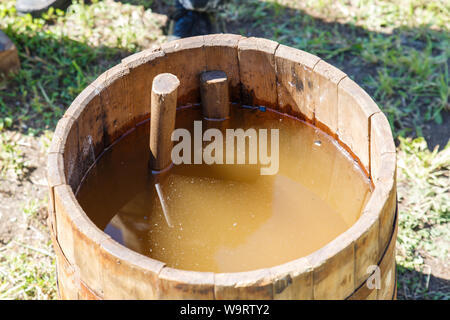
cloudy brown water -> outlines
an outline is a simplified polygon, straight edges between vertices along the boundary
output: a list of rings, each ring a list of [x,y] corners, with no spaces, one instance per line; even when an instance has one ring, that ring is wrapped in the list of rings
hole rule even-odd
[[[86,177],[77,194],[77,198],[87,214],[97,225],[117,241],[135,251],[166,263],[170,267],[187,270],[218,272],[239,272],[278,265],[305,256],[322,247],[354,224],[359,217],[371,191],[369,180],[355,161],[329,136],[303,121],[268,110],[264,111],[246,109],[233,105],[231,118],[222,125],[229,128],[243,128],[268,129],[268,136],[270,141],[270,129],[279,129],[279,172],[275,175],[260,175],[259,166],[241,165],[183,165],[175,166],[160,182],[168,206],[170,218],[174,226],[170,228],[166,223],[154,185],[155,181],[148,173],[149,149],[149,122],[142,124],[106,151]],[[192,130],[194,120],[201,120],[201,108],[197,106],[178,110],[176,127]],[[203,122],[203,131],[212,124]]]

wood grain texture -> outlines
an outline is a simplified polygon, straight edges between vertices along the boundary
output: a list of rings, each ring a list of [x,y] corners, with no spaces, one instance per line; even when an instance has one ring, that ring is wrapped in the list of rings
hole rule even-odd
[[[177,100],[177,93],[180,83],[177,77],[169,73],[162,73],[154,78],[152,86],[151,103],[151,108],[150,143],[149,142],[151,152],[150,159],[150,165],[153,170],[162,170],[170,166],[172,162],[171,158],[172,144],[171,136],[175,127],[175,123]]]
[[[56,266],[56,272],[58,288],[58,295],[59,299],[73,300],[78,299],[78,293],[80,285],[79,271],[76,267],[71,265],[68,261],[63,252],[56,238],[56,233],[50,233],[50,234],[55,254]]]
[[[380,110],[377,106],[364,90],[359,87],[354,81],[347,77],[340,81],[338,88],[338,135],[340,140],[347,145],[350,150],[358,157],[367,172],[369,171],[369,117]]]
[[[227,75],[229,83],[230,95],[231,102],[241,102],[241,92],[239,68],[238,53],[238,43],[243,37],[239,35],[229,34],[215,34],[204,36],[204,47],[206,63],[206,70],[223,70]]]
[[[99,254],[99,244],[104,240],[110,237],[98,229],[85,215],[83,211],[76,201],[72,191],[67,185],[54,187],[57,229],[57,243],[61,246],[62,252],[68,263],[73,268],[77,269],[77,277],[88,284],[88,286],[97,296],[101,297],[103,293],[100,275],[102,267],[98,258]]]
[[[233,273],[221,273],[215,274],[215,299],[222,300],[228,300],[232,299],[245,300],[249,299],[254,300],[273,300],[273,291],[272,276],[269,269],[261,269],[256,271]]]
[[[277,84],[275,61],[274,55],[278,44],[277,42],[260,38],[242,38],[238,44],[238,51],[240,74],[240,79],[242,87],[242,103],[248,105],[260,105],[277,108]]]
[[[396,151],[391,129],[388,121],[386,117],[382,112],[378,112],[371,116],[370,119],[370,172],[372,180],[375,181],[379,178],[380,174],[381,160],[381,155],[385,153],[395,153]]]
[[[156,299],[158,296],[158,275],[164,265],[164,263],[148,258],[124,247],[111,239],[107,239],[101,242],[100,254],[98,257],[103,267],[99,276],[101,278],[103,294],[104,299]]]
[[[134,106],[130,103],[131,99],[129,88],[131,87],[129,80],[129,70],[126,66],[119,64],[108,70],[104,79],[104,88],[100,93],[100,97],[103,110],[103,128],[104,134],[103,138],[105,147],[109,146],[117,139],[125,133],[128,129],[134,125],[133,109],[131,108]]]
[[[67,300],[78,300],[78,294],[80,290],[79,280],[79,276],[71,265],[66,262],[64,258],[60,254],[55,254],[56,258],[58,285],[58,292],[60,299]]]
[[[359,220],[349,229],[355,237],[355,286],[358,286],[366,280],[369,275],[368,270],[369,266],[377,265],[381,255],[379,247],[379,214],[383,204],[381,196],[383,195],[376,190],[371,196]]]
[[[394,224],[395,213],[397,204],[396,185],[396,153],[386,153],[381,156],[382,162],[379,177],[375,183],[375,188],[377,188],[384,193],[384,197],[383,206],[380,213],[379,248],[385,248],[391,236]]]
[[[71,128],[74,124],[74,119],[65,115],[64,117],[59,120],[54,132],[52,139],[52,142],[49,148],[48,153],[58,153],[64,154],[66,142],[69,137],[70,136],[70,139],[74,139],[74,137],[70,135],[75,133]],[[73,144],[76,145],[76,141],[69,141]],[[73,146],[70,144],[69,148]]]
[[[98,295],[97,293],[91,290],[91,289],[85,282],[81,281],[80,282],[80,286],[78,294],[78,299],[81,300],[103,300],[103,297]]]
[[[104,267],[100,259],[93,257],[99,257],[101,249],[100,244],[105,240],[110,238],[110,236],[100,230],[83,213],[78,217],[71,221],[71,227],[73,231],[75,265],[80,269],[80,279],[86,283],[91,291],[98,297],[103,297],[103,286],[102,279],[100,276]],[[77,210],[82,210],[81,207]]]
[[[270,273],[272,274],[273,290],[273,299],[278,300],[313,300],[313,275],[312,268],[309,262],[306,258],[301,258],[296,260],[276,267],[270,268]]]
[[[55,208],[54,193],[54,187],[59,185],[66,184],[66,181],[64,173],[64,161],[62,153],[49,153],[47,159],[47,181],[49,189],[49,204],[48,209],[49,213],[49,217],[51,220],[53,227],[56,228]]]
[[[383,258],[379,265],[380,269],[381,277],[381,287],[378,291],[377,296],[378,300],[392,300],[394,294],[396,282],[396,271],[395,252],[397,236],[398,225],[396,223],[388,246],[386,250]]]
[[[56,214],[54,210],[54,200],[53,189],[49,187],[49,192],[48,207],[47,211],[48,215],[46,220],[47,224],[50,234],[55,234],[55,236],[57,232],[56,227]]]
[[[277,79],[277,88],[278,104],[279,110],[303,118],[312,122],[314,118],[315,102],[313,98],[315,95],[312,83],[312,75],[314,66],[320,61],[320,58],[303,51],[280,44],[276,51],[275,56]]]
[[[54,187],[54,191],[57,232],[56,239],[63,251],[64,256],[65,256],[70,264],[75,264],[75,258],[74,249],[75,245],[72,224],[75,219],[81,216],[81,213],[78,205],[73,193],[68,185],[62,185]]]
[[[214,299],[214,273],[210,272],[196,272],[181,270],[166,267],[161,270],[159,277],[159,290],[158,299],[173,299],[177,300],[182,299],[188,299],[199,300]]]
[[[355,263],[354,259],[355,251],[355,245],[353,239],[345,232],[320,249],[307,257],[313,269],[314,300],[325,300],[346,299],[355,289],[354,275]]]
[[[377,291],[375,288],[371,289],[370,290],[366,284],[367,283],[363,283],[361,287],[356,290],[348,299],[349,300],[377,300]]]
[[[52,139],[52,143],[49,149],[49,153],[59,153],[63,155],[63,164],[64,178],[58,176],[61,172],[60,167],[54,168],[52,166],[49,177],[52,179],[64,179],[75,191],[82,177],[82,173],[79,169],[78,153],[78,127],[76,122],[71,117],[65,116],[59,120]]]
[[[229,85],[227,76],[225,72],[218,70],[210,70],[201,74],[200,81],[201,93],[202,111],[203,117],[210,119],[225,119],[229,117],[230,113]]]
[[[181,83],[178,92],[178,106],[181,106],[194,103],[199,103],[200,99],[199,80],[201,72],[206,71],[206,62],[204,46],[204,36],[198,36],[169,42],[162,45],[162,49],[167,57],[167,61],[165,67],[165,72],[171,73],[178,77]]]
[[[65,116],[70,117],[75,120],[78,132],[78,156],[77,158],[79,174],[83,176],[90,166],[94,163],[96,158],[102,153],[105,148],[104,133],[104,116],[103,105],[100,96],[100,89],[104,84],[102,76],[80,93],[65,113]]]
[[[62,153],[49,153],[47,159],[47,182],[50,188],[62,184],[66,184],[66,180],[64,172],[64,161]]]
[[[167,71],[166,66],[167,58],[162,50],[146,50],[130,56],[122,60],[122,64],[129,69],[129,82],[133,84],[128,87],[130,99],[129,102],[133,111],[133,122],[137,124],[150,117],[151,92],[151,88],[154,77],[159,74]]]
[[[387,247],[379,249],[380,255],[377,263],[372,263],[373,266],[378,266],[378,275],[375,270],[370,274],[366,274],[366,278],[352,294],[348,299],[353,300],[371,300],[378,299],[380,295],[379,292],[383,292],[384,298],[389,300],[393,297],[388,295],[395,290],[395,273],[388,274],[393,260],[395,265],[395,247],[397,236],[397,222],[391,232],[391,236]],[[370,276],[373,285],[377,285],[377,280],[380,287],[370,289],[366,283]],[[394,277],[394,281],[391,281],[393,275]],[[383,291],[389,292],[387,294]]]
[[[322,60],[314,66],[313,73],[313,85],[317,87],[314,98],[315,118],[315,125],[334,136],[337,136],[338,122],[338,85],[343,78],[347,77],[345,73]]]

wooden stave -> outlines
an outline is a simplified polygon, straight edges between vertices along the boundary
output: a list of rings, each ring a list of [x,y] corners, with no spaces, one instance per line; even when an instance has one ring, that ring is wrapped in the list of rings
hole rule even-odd
[[[58,285],[58,290],[60,298],[65,299],[74,299],[83,298],[83,294],[80,291],[82,287],[87,288],[90,293],[91,298],[96,299],[103,299],[103,297],[96,294],[79,276],[79,270],[68,262],[53,234],[52,239],[54,246],[57,261]],[[395,225],[390,240],[389,246],[385,249],[381,258],[377,265],[382,268],[381,275],[384,279],[384,271],[389,270],[382,266],[387,265],[395,260],[394,248],[397,237],[398,219],[398,213],[396,213]],[[386,296],[387,295],[379,292],[380,290],[367,288],[366,283],[366,278],[355,291],[345,299],[351,300],[358,299],[376,299],[380,295]],[[312,299],[312,292],[308,293],[304,290],[299,290],[295,298],[300,296],[304,299]],[[295,261],[289,264],[296,264],[298,273],[306,267],[304,257],[302,261]],[[170,279],[165,285],[173,286],[180,284],[169,277],[164,277]],[[278,298],[292,298],[292,296],[286,296],[286,292],[278,292]],[[179,292],[177,298],[183,298],[192,299],[191,295],[187,296]],[[203,281],[203,286],[207,286],[211,285],[211,281]],[[185,273],[184,276],[194,272],[185,271],[180,271]],[[307,273],[303,273],[303,278],[307,278]],[[294,279],[288,280],[284,279],[284,282],[290,282]],[[276,290],[276,282],[274,282],[274,293]],[[159,296],[160,299],[168,298],[165,296]],[[281,281],[284,277],[279,277],[277,281]],[[59,274],[64,271],[64,278]],[[391,289],[396,290],[395,284]],[[164,268],[173,270],[172,268]],[[396,298],[392,295],[392,299]],[[305,281],[300,282],[305,284]],[[211,288],[206,291],[211,291]]]
[[[80,94],[81,99],[76,99],[58,126],[58,130],[63,133],[57,134],[51,148],[51,155],[53,165],[56,157],[57,170],[54,170],[54,165],[49,171],[49,176],[54,178],[49,180],[51,199],[49,216],[52,220],[52,232],[54,232],[58,215],[54,207],[54,188],[60,185],[66,184],[65,177],[61,174],[66,168],[61,171],[61,156],[65,151],[66,144],[69,134],[76,125],[77,120],[76,116],[81,114],[83,108],[88,108],[90,101],[93,99],[117,79],[117,75],[128,76],[129,80],[124,80],[125,83],[131,83],[133,70],[137,69],[144,64],[153,64],[160,65],[170,63],[170,55],[179,56],[179,51],[194,50],[198,53],[199,49],[204,43],[208,43],[210,47],[214,47],[214,43],[217,43],[225,48],[231,62],[236,54],[239,63],[243,63],[242,58],[243,55],[239,55],[239,50],[254,50],[263,44],[264,49],[261,54],[269,56],[270,66],[273,66],[276,82],[275,87],[277,91],[276,97],[277,101],[268,102],[264,100],[269,105],[273,106],[278,104],[279,92],[278,82],[281,76],[276,73],[277,66],[281,58],[277,54],[277,50],[282,49],[286,51],[294,50],[297,54],[301,51],[292,48],[284,47],[264,39],[247,38],[231,35],[213,35],[215,36],[196,37],[194,43],[190,43],[184,39],[178,47],[176,42],[166,45],[162,50],[148,50],[125,59],[122,63],[106,72],[102,75],[92,84]],[[323,258],[314,253],[306,257],[281,266],[246,273],[242,273],[242,279],[234,277],[234,282],[225,281],[226,286],[214,284],[215,289],[214,298],[221,298],[220,290],[224,288],[230,287],[232,294],[225,296],[231,298],[238,298],[242,297],[255,299],[259,297],[268,298],[277,298],[278,295],[274,293],[274,287],[287,275],[294,275],[293,282],[298,278],[312,278],[314,288],[314,268],[318,269],[322,265],[327,262],[328,258],[332,258],[341,252],[346,249],[350,252],[355,252],[355,245],[358,239],[354,237],[355,233],[361,235],[378,222],[379,228],[389,235],[394,228],[389,228],[389,223],[386,227],[380,224],[375,212],[374,218],[365,224],[359,224],[366,229],[358,230],[358,226],[350,229],[335,240],[333,244],[339,244],[341,249],[330,257],[327,256],[327,249],[321,251],[325,253]],[[379,126],[379,116],[380,112],[378,108],[367,116],[367,127],[371,130],[368,134],[369,138],[381,139],[380,144],[368,143],[367,157],[370,159],[379,155],[379,158],[395,156],[395,148],[384,148],[388,150],[371,150],[370,146],[380,146],[393,145],[392,135],[386,139],[387,129],[383,123]],[[377,177],[372,176],[375,187],[375,191],[379,189],[385,189],[382,196],[395,194],[395,162],[394,165],[394,174],[392,174],[392,166],[385,165],[386,175]],[[340,72],[333,72],[335,68],[327,64],[318,59],[312,67],[312,70],[331,70],[331,73],[322,72],[319,78],[319,82],[330,73],[333,78],[332,82],[337,86],[338,93],[340,83],[347,78]],[[350,281],[346,289],[340,295],[330,298],[346,298],[348,292],[354,292],[355,288],[361,287],[359,283],[355,283],[352,285]],[[364,103],[372,109],[374,104],[372,100],[364,92],[360,94],[359,100],[370,99]],[[345,85],[355,92],[359,92],[364,91],[351,81]],[[333,125],[321,123],[319,119],[311,119],[318,127],[327,128],[333,127]],[[143,257],[140,255],[131,251],[130,258],[139,261]],[[80,207],[80,222],[84,219],[90,221],[84,213]],[[302,265],[305,272],[298,272],[295,268],[295,264]],[[111,139],[107,141],[103,141],[103,147],[108,149]],[[386,211],[385,216],[393,219],[394,213]],[[317,295],[312,294],[311,298],[329,298],[331,297]],[[93,232],[104,234],[100,229],[93,228]],[[255,286],[257,288],[266,288],[273,287],[269,290],[254,290]],[[120,256],[120,252],[108,252],[112,255]],[[207,46],[203,46],[202,50],[206,51],[205,57],[208,55]],[[355,260],[347,269],[355,268]],[[384,244],[388,239],[379,240],[379,244]],[[302,53],[300,57],[310,57],[311,55]],[[143,116],[134,119],[136,125]],[[167,279],[164,278],[158,286],[161,286]],[[370,164],[366,162],[366,168],[370,170]],[[118,251],[127,249],[119,246]],[[186,281],[183,276],[179,283]],[[124,122],[127,127],[132,122]],[[126,98],[127,99],[133,95],[129,93]],[[72,190],[67,192],[73,192],[74,186],[71,184]],[[320,279],[320,273],[316,271],[316,279],[318,274]],[[178,296],[179,292],[174,292],[174,296]],[[158,298],[164,298],[160,295],[154,295]],[[307,66],[310,61],[306,61],[304,66]],[[190,95],[186,93],[182,97],[187,97]],[[197,70],[204,70],[205,67],[201,67]],[[336,73],[340,76],[336,81]],[[381,166],[385,163],[380,159]],[[296,63],[302,63],[302,61],[293,61]],[[371,124],[372,119],[378,119]],[[222,276],[217,276],[218,282]],[[322,286],[327,286],[326,280]],[[163,266],[159,272],[167,267]],[[121,136],[116,135],[115,140]],[[80,144],[81,136],[77,143]],[[354,233],[349,235],[349,230]],[[128,130],[122,129],[122,133]],[[173,277],[170,281],[176,281]],[[240,290],[234,290],[237,286]],[[102,294],[97,292],[100,298]],[[189,296],[195,299],[195,295]],[[205,66],[206,62],[200,65]],[[265,292],[263,295],[258,292]],[[309,264],[309,268],[304,266]],[[294,270],[291,270],[292,266],[294,266]],[[171,293],[166,293],[169,297]],[[387,206],[386,210],[391,209]],[[59,240],[55,239],[56,244]],[[253,45],[251,42],[257,42]],[[166,60],[161,62],[157,60]],[[357,86],[352,89],[351,86]],[[339,134],[336,135],[339,140]],[[97,291],[89,289],[93,292]],[[96,290],[101,291],[101,288]],[[272,79],[275,77],[268,77]],[[193,287],[195,290],[195,283]]]

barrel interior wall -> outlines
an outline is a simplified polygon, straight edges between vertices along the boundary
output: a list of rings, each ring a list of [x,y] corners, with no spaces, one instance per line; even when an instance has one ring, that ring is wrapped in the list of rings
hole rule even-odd
[[[125,133],[150,116],[150,88],[154,77],[160,73],[167,72],[175,74],[180,80],[181,84],[178,93],[178,106],[200,103],[200,75],[203,71],[217,69],[225,71],[230,79],[231,101],[252,105],[263,105],[309,121],[333,136],[359,160],[368,174],[370,169],[370,136],[373,132],[370,128],[370,118],[380,111],[370,97],[341,71],[322,60],[303,51],[282,46],[271,40],[244,37],[233,35],[212,35],[179,40],[165,44],[158,50],[144,51],[124,59],[122,63],[104,73],[76,99],[65,116],[72,117],[78,127],[78,153],[82,157],[68,164],[83,163],[81,167],[67,171],[66,176],[75,192],[86,171],[99,154]]]
[[[370,97],[341,71],[317,57],[303,51],[287,47],[270,40],[243,37],[235,35],[210,35],[181,40],[169,43],[156,50],[147,50],[128,57],[120,64],[101,75],[77,97],[58,124],[50,151],[49,162],[50,210],[49,221],[54,231],[59,222],[69,219],[65,205],[63,210],[55,207],[55,187],[68,184],[75,195],[86,173],[104,151],[125,134],[149,118],[151,85],[154,77],[163,72],[174,73],[181,81],[178,93],[178,106],[200,103],[200,72],[208,70],[223,70],[229,77],[231,101],[265,106],[303,119],[328,132],[358,159],[372,181],[375,188],[360,220],[346,232],[323,248],[307,257],[282,266],[238,275],[214,275],[214,298],[310,298],[315,299],[326,298],[341,299],[356,296],[374,298],[374,292],[361,289],[368,276],[365,272],[370,264],[379,265],[390,242],[395,241],[395,148],[387,120]],[[178,285],[190,277],[166,270],[163,278],[150,281],[150,285],[160,288],[147,298],[195,297],[201,288],[211,288],[211,282],[187,285]],[[106,287],[105,282],[96,282],[92,270],[80,271],[85,276],[84,283],[108,298],[114,298],[114,287]],[[72,243],[64,243],[64,229],[56,232],[55,245],[60,246],[64,255],[70,257],[77,239],[71,239]],[[100,244],[100,252],[112,262],[119,253],[121,246],[106,249]],[[133,284],[116,279],[116,284],[124,295]],[[168,268],[159,265],[151,272],[152,276]],[[60,285],[60,290],[74,287],[67,284]],[[69,263],[80,263],[82,256],[77,261],[69,259]],[[88,219],[79,207],[81,212],[80,219]],[[69,275],[65,274],[60,277],[63,282]],[[120,269],[116,273],[131,274]],[[123,269],[128,265],[123,257]],[[68,228],[77,228],[74,223]],[[85,263],[81,268],[88,268]]]

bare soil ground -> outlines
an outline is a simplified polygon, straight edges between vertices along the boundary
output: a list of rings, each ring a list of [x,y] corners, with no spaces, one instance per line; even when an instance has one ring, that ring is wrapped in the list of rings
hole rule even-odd
[[[3,171],[0,177],[0,299],[7,299],[11,297],[22,299],[32,298],[37,299],[52,299],[56,297],[55,284],[55,278],[54,257],[47,225],[47,209],[48,189],[46,177],[46,147],[49,142],[47,138],[38,138],[11,131],[9,131],[0,136],[0,144],[13,146],[16,155],[24,165],[23,170],[17,171],[10,167]]]
[[[16,142],[23,154],[23,158],[27,165],[26,174],[19,180],[11,176],[1,179],[0,192],[0,243],[6,244],[14,239],[30,237],[29,231],[31,230],[27,217],[23,212],[24,208],[32,201],[41,201],[47,197],[46,163],[46,153],[39,143],[39,139],[15,132],[11,135],[10,139]],[[37,222],[44,223],[47,214],[43,207],[36,212]]]

